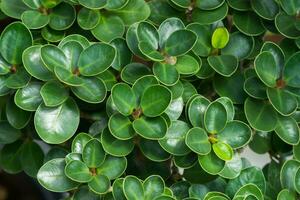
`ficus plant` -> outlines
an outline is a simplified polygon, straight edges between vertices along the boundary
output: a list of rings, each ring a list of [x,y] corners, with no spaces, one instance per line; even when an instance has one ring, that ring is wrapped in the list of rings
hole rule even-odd
[[[295,200],[300,198],[300,0],[46,0],[0,0],[0,20],[1,26],[0,49],[0,169],[9,174],[16,174],[23,171],[38,182],[44,188],[52,192],[64,193],[62,199],[67,200],[245,200]],[[243,150],[248,148],[256,153],[269,155],[269,162],[261,168],[253,165]]]

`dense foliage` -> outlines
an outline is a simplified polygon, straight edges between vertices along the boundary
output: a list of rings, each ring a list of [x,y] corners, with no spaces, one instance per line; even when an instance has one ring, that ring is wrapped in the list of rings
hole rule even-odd
[[[0,0],[1,4],[0,72],[0,166],[7,173],[18,173],[22,171],[34,178],[44,187],[50,191],[67,193],[66,199],[79,200],[170,200],[174,199],[197,200],[264,200],[297,200],[300,196],[300,136],[298,124],[300,121],[300,0],[83,0]],[[251,165],[247,158],[240,155],[244,148],[249,146],[256,153],[269,154],[271,161],[261,169]]]

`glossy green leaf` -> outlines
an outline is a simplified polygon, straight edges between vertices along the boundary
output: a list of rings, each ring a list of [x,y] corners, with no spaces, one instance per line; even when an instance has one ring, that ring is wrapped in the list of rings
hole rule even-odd
[[[171,155],[162,148],[157,141],[153,140],[150,140],[141,138],[140,142],[139,143],[139,147],[141,151],[144,155],[144,156],[153,161],[160,162],[164,161],[169,159]]]
[[[97,173],[100,174],[104,175],[108,177],[108,179],[112,180],[116,179],[122,175],[126,169],[127,165],[127,161],[126,157],[121,157],[107,156],[105,160],[97,169]]]
[[[221,160],[212,150],[209,154],[205,155],[199,155],[198,159],[201,167],[202,167],[202,169],[206,171],[206,172],[210,174],[215,175],[220,172],[221,172],[225,165],[225,161]]]
[[[218,133],[218,140],[228,144],[229,145],[234,149],[236,149],[240,148],[244,146],[249,142],[252,137],[252,132],[249,126],[245,123],[241,121],[235,120],[228,122],[226,126],[222,131]]]
[[[250,36],[256,36],[262,34],[265,30],[265,28],[262,23],[260,19],[255,13],[251,12],[237,12],[233,14],[233,20],[236,27],[243,33]]]
[[[96,27],[100,20],[100,12],[97,10],[90,9],[83,7],[83,9],[82,7],[78,13],[77,18],[78,25],[82,28],[86,30],[88,30],[92,29]]]
[[[22,133],[17,129],[13,127],[6,121],[0,121],[0,126],[1,130],[0,135],[0,143],[3,144],[9,144],[14,142],[21,137]]]
[[[295,190],[295,181],[294,183],[296,172],[299,171],[300,163],[297,161],[292,159],[290,160],[285,161],[281,169],[280,174],[280,181],[283,188],[285,188],[289,189],[293,191]]]
[[[283,75],[285,83],[289,86],[294,87],[299,87],[300,77],[297,72],[297,68],[300,58],[300,53],[298,52],[294,54],[293,54],[286,62],[284,70],[284,74]]]
[[[105,16],[101,16],[99,23],[91,30],[93,35],[99,40],[105,42],[109,42],[114,39],[122,37],[125,31],[125,27],[123,22],[121,18],[116,16],[107,16],[103,15]]]
[[[123,186],[123,190],[125,195],[127,199],[135,200],[144,199],[144,189],[142,183],[137,177],[133,176],[128,176],[124,179]]]
[[[20,19],[23,12],[29,9],[29,7],[21,0],[5,0],[1,1],[1,10],[4,14],[13,18]]]
[[[141,63],[138,63],[134,62],[125,66],[121,72],[121,79],[126,82],[130,84],[132,84],[137,80],[142,77],[146,75],[151,75],[151,70],[148,66]]]
[[[84,163],[90,168],[94,168],[98,167],[104,162],[106,155],[105,151],[103,149],[101,142],[97,139],[93,139],[86,143],[86,144],[83,149],[82,156]]]
[[[235,56],[229,55],[222,55],[218,56],[212,56],[208,57],[208,62],[211,67],[218,73],[224,76],[228,77],[230,76],[237,70],[238,66],[238,60]]]
[[[245,103],[244,108],[246,117],[249,123],[254,129],[262,131],[271,131],[275,129],[277,122],[277,116],[276,112],[271,105],[260,101],[249,98],[248,98]]]
[[[225,108],[222,103],[216,102],[212,102],[207,108],[204,115],[204,124],[205,128],[209,133],[214,134],[218,133],[225,128],[225,126],[227,122],[227,112]]]
[[[225,164],[225,166],[219,174],[221,177],[229,179],[233,179],[239,176],[240,173],[243,168],[243,163],[241,157],[236,153],[235,153],[230,161],[227,161]]]
[[[22,62],[22,54],[24,50],[32,45],[32,37],[31,33],[28,29],[23,23],[19,22],[15,22],[10,24],[2,31],[0,41],[0,50],[1,54],[5,60],[14,65],[23,63]]]
[[[162,177],[156,175],[152,175],[152,176],[147,177],[143,183],[144,190],[145,196],[145,200],[150,200],[154,199],[159,196],[163,194],[165,188],[165,184],[163,179],[162,178]]]
[[[50,19],[48,15],[44,15],[44,14],[38,11],[34,10],[28,10],[24,12],[21,17],[22,22],[30,29],[39,29],[45,26],[49,23]]]
[[[8,121],[10,125],[17,129],[21,129],[25,127],[29,122],[31,118],[31,113],[23,110],[24,109],[21,109],[14,103],[13,98],[10,98],[6,104],[6,109],[5,109],[7,121]]]
[[[177,30],[170,35],[167,40],[166,40],[164,49],[168,55],[173,56],[179,56],[184,54],[190,50],[192,49],[196,42],[197,38],[196,34],[193,32],[189,30]],[[183,39],[182,38],[184,38],[186,39],[179,43],[177,42]]]
[[[122,115],[127,116],[131,115],[135,108],[137,107],[136,102],[136,98],[134,93],[131,87],[124,83],[120,83],[113,86],[111,93],[112,93],[112,100],[118,110]]]
[[[69,99],[59,106],[55,107],[48,107],[43,104],[40,105],[37,110],[34,117],[34,122],[36,130],[39,136],[46,142],[52,144],[57,144],[62,143],[69,139],[73,136],[76,131],[79,124],[79,110],[74,100],[73,99]]]
[[[40,91],[41,96],[46,106],[51,107],[53,107],[58,106],[64,102],[68,99],[69,95],[68,91],[66,87],[60,83],[56,81],[50,81],[52,82],[48,82],[43,85]]]
[[[252,197],[257,199],[258,200],[263,200],[264,198],[264,197],[261,190],[254,184],[250,183],[248,184],[247,184],[240,188],[235,195],[233,199],[246,198],[250,197],[250,198]]]
[[[68,3],[63,2],[53,8],[51,13],[50,14],[50,20],[49,25],[52,29],[57,30],[64,30],[70,27],[74,22],[76,18],[76,14],[75,9],[73,6]]]
[[[280,0],[279,2],[284,11],[289,15],[295,15],[300,6],[299,2],[296,0],[285,0],[287,1]]]
[[[260,16],[265,19],[270,20],[274,20],[276,15],[279,11],[279,7],[276,1],[272,0],[263,0],[261,1],[257,0],[253,0],[252,2],[251,0],[251,5],[254,11]]]
[[[39,171],[37,175],[37,179],[40,184],[44,187],[51,191],[56,192],[64,192],[72,190],[74,190],[79,184],[69,179],[64,173],[65,163],[64,159],[60,158],[56,159],[54,159],[49,161],[42,166]]]
[[[254,76],[255,77],[249,77],[249,78],[245,80],[244,87],[245,92],[250,96],[254,98],[261,99],[265,99],[267,98],[267,94],[266,93],[267,87],[258,77]]]
[[[212,10],[217,8],[221,6],[224,2],[224,0],[197,0],[196,2],[196,6],[200,8],[200,9],[207,10]]]
[[[189,154],[190,151],[188,147],[185,143],[185,139],[186,135],[190,128],[188,124],[182,121],[176,120],[171,123],[171,125],[168,130],[167,133],[164,138],[159,140],[159,142],[163,149],[164,149],[168,152],[174,155],[179,155],[177,156]]]
[[[198,72],[200,68],[199,64],[196,59],[189,55],[185,55],[178,57],[175,66],[179,74],[187,75],[191,75],[196,73]]]
[[[93,177],[89,169],[86,165],[86,164],[81,161],[77,160],[73,160],[67,164],[65,168],[65,172],[66,176],[72,180],[77,182],[84,183],[91,181]]]
[[[46,45],[41,48],[41,58],[43,62],[50,71],[53,71],[55,67],[60,68],[69,69],[71,68],[70,64],[67,59],[67,58],[63,52],[62,50],[55,46],[48,44],[50,45]]]
[[[93,137],[87,134],[82,132],[82,133],[77,134],[75,138],[73,139],[71,147],[72,152],[78,153],[82,154],[82,153],[84,146],[88,143],[86,142],[90,141],[92,138]]]
[[[294,200],[296,199],[295,195],[296,197],[295,193],[287,189],[284,189],[282,190],[278,193],[277,200]]]
[[[227,44],[229,40],[229,34],[227,29],[223,27],[218,27],[220,28],[215,29],[212,35],[211,42],[213,48],[220,49],[224,48]]]
[[[132,122],[126,117],[118,113],[116,113],[110,117],[108,125],[110,131],[113,136],[119,139],[123,140],[127,140],[133,137],[135,133],[135,132],[132,126]]]
[[[134,147],[134,143],[132,139],[130,140],[121,140],[114,137],[109,131],[109,129],[104,129],[102,134],[101,135],[101,142],[104,150],[109,154],[115,156],[124,156],[128,155],[132,151]]]
[[[228,7],[226,3],[223,3],[221,6],[215,9],[211,10],[207,10],[195,9],[192,14],[192,20],[201,24],[211,24],[220,20],[221,20],[226,17],[228,11]]]
[[[186,136],[185,141],[186,145],[193,151],[198,154],[203,155],[204,155],[208,154],[211,150],[211,144],[210,144],[208,136],[204,129],[196,127],[190,129]]]
[[[134,120],[133,124],[132,124],[135,131],[141,136],[147,139],[159,139],[163,138],[166,134],[168,127],[166,122],[164,118],[160,116],[152,118],[148,117],[142,117],[135,120]]]
[[[0,153],[0,164],[2,169],[7,173],[14,174],[18,173],[22,171],[22,166],[21,161],[20,159],[23,145],[21,140],[19,140],[13,143],[4,145],[1,150]]]
[[[69,70],[64,68],[59,67],[55,67],[54,70],[56,76],[59,80],[60,81],[67,85],[74,86],[79,86],[83,84],[84,83],[81,77],[78,76]]]
[[[280,33],[286,37],[293,39],[295,39],[299,37],[300,35],[300,30],[298,30],[296,26],[297,22],[297,20],[294,16],[290,16],[286,14],[283,12],[279,13],[278,13],[275,19],[275,25],[277,29]],[[289,26],[286,26],[286,24],[289,24]]]
[[[109,43],[116,49],[116,55],[114,60],[112,64],[112,67],[117,70],[119,71],[123,68],[128,64],[131,62],[132,58],[132,54],[127,45],[125,40],[121,38],[117,38],[113,40]]]
[[[212,145],[212,147],[216,155],[221,159],[225,161],[231,160],[233,156],[234,153],[231,147],[231,146],[226,143],[222,142],[217,142]]]
[[[190,121],[192,125],[196,127],[200,127],[204,128],[204,115],[207,108],[210,103],[210,101],[204,97],[200,96],[197,96],[190,102],[188,110],[188,116]]]
[[[33,111],[37,110],[38,106],[42,103],[42,98],[40,94],[41,84],[42,83],[36,82],[32,82],[23,88],[18,90],[15,95],[14,100],[16,105],[22,109],[28,111]]]
[[[67,69],[70,69],[73,73],[77,73],[77,69],[79,57],[84,48],[83,47],[79,42],[75,41],[68,41],[59,48],[64,52],[64,53],[67,59],[70,64],[68,65],[71,66]]]
[[[109,190],[110,186],[110,182],[108,178],[104,175],[98,174],[98,175],[93,177],[92,179],[88,184],[88,185],[90,189],[91,190],[95,193],[98,194],[102,194],[106,193]]]
[[[278,119],[276,127],[275,126],[275,131],[280,138],[285,142],[289,144],[294,145],[298,144],[300,137],[299,127],[294,119],[290,117],[286,117],[278,115]]]
[[[177,83],[179,79],[179,74],[175,66],[168,64],[157,62],[155,62],[153,66],[153,74],[156,76],[159,81],[168,86],[171,86]]]
[[[143,95],[141,99],[141,107],[143,114],[149,117],[155,117],[160,115],[166,110],[170,103],[172,98],[172,95],[170,91],[165,86],[159,85],[154,85],[149,87],[145,90]]]
[[[89,47],[84,50],[81,54],[78,61],[79,71],[82,75],[87,76],[93,76],[98,74],[106,70],[112,63],[114,59],[115,55],[115,49],[110,45],[103,43],[95,43]]]

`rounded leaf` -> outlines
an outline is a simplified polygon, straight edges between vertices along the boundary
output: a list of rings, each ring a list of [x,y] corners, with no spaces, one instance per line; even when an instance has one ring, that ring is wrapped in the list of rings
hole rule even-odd
[[[146,117],[142,117],[135,120],[134,120],[133,124],[132,124],[135,131],[141,136],[147,139],[155,140],[163,138],[165,136],[168,129],[168,127],[167,123],[163,117],[159,116],[157,117],[152,117],[154,118]]]
[[[65,172],[66,176],[72,180],[77,182],[84,183],[91,181],[93,177],[89,169],[86,165],[86,164],[81,161],[77,160],[73,160],[67,164],[65,168]]]
[[[220,28],[216,28],[213,33],[211,40],[212,47],[217,49],[221,49],[225,47],[227,44],[229,40],[229,34],[226,28],[224,27],[218,27]]]
[[[276,127],[275,126],[275,131],[280,138],[285,142],[289,144],[294,145],[298,144],[300,139],[300,135],[299,128],[296,121],[291,117],[288,116],[286,117],[279,115],[278,114],[278,119]]]
[[[98,194],[102,194],[106,193],[109,189],[111,184],[110,181],[107,176],[100,174],[96,175],[98,176],[93,176],[92,180],[88,183],[88,185],[89,189],[93,191],[94,193]]]
[[[133,176],[130,175],[125,178],[123,184],[123,191],[127,199],[135,200],[139,200],[140,198],[144,198],[144,189],[142,183],[137,177]]]
[[[109,129],[112,135],[118,139],[125,140],[127,140],[133,137],[135,133],[135,132],[132,126],[132,122],[129,119],[129,118],[118,113],[114,113],[110,118],[108,124]]]
[[[238,66],[238,60],[235,56],[229,55],[220,55],[218,56],[209,56],[207,59],[209,64],[215,71],[221,75],[228,77],[232,75],[237,70]]]
[[[41,96],[46,106],[51,107],[59,106],[61,104],[67,100],[69,96],[69,93],[66,87],[60,83],[56,81],[50,81],[52,82],[48,82],[43,85],[40,91]]]
[[[209,133],[214,134],[218,133],[225,128],[227,121],[227,112],[225,108],[221,103],[216,101],[212,103],[208,106],[204,115],[204,122],[205,128]]]
[[[103,149],[101,142],[97,139],[93,139],[86,143],[86,144],[83,149],[82,153],[82,157],[85,164],[90,168],[94,168],[98,167],[104,162],[106,155],[105,151]]]
[[[234,153],[231,147],[231,146],[226,143],[222,142],[217,142],[212,145],[212,147],[216,155],[221,159],[225,161],[228,161],[232,159]]]
[[[225,166],[225,161],[221,160],[214,152],[215,151],[211,151],[209,154],[205,155],[199,155],[198,159],[201,167],[202,167],[203,170],[210,174],[215,175],[222,171],[222,170]]]
[[[168,64],[159,62],[155,62],[153,66],[153,74],[156,76],[159,81],[168,86],[170,86],[175,85],[178,81],[180,77],[178,72],[175,66]]]
[[[211,150],[211,145],[209,141],[209,139],[206,132],[201,128],[195,127],[191,129],[190,129],[186,136],[185,141],[186,145],[193,151],[198,154],[203,155],[204,155],[208,154]]]
[[[0,121],[0,127],[1,131],[0,134],[0,144],[9,144],[14,142],[21,137],[22,133],[21,134],[20,130],[16,129],[10,125],[7,121]]]

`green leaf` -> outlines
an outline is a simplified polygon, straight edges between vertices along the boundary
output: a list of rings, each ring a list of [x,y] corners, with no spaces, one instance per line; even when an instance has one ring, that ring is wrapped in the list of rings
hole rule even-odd
[[[84,163],[90,168],[95,168],[99,167],[104,161],[106,156],[105,150],[104,152],[101,142],[97,139],[91,139],[84,147],[83,149],[82,156]]]
[[[16,141],[21,137],[22,133],[21,134],[20,130],[16,129],[10,125],[7,121],[0,121],[0,126],[1,130],[0,135],[0,144],[8,144],[12,143]]]
[[[191,23],[186,26],[186,29],[193,31],[197,36],[197,40],[192,50],[196,55],[203,56],[207,57],[210,53],[212,49],[211,44],[211,29],[209,25],[202,25],[198,23]]]
[[[25,127],[29,122],[31,118],[31,113],[23,110],[19,108],[19,107],[15,105],[13,98],[12,98],[8,100],[6,104],[6,109],[5,109],[7,121],[8,121],[10,125],[17,129],[21,129]]]
[[[73,136],[77,129],[79,124],[79,110],[76,103],[73,99],[69,99],[57,107],[48,107],[43,104],[40,105],[37,110],[34,117],[34,122],[35,128],[37,132],[41,139],[50,144],[57,144],[65,142]]]
[[[78,76],[69,70],[64,68],[59,67],[55,67],[54,70],[56,76],[59,80],[60,81],[67,85],[74,86],[79,86],[83,84],[84,83],[82,78]]]
[[[166,122],[164,118],[160,116],[152,118],[146,117],[142,117],[135,120],[134,120],[133,124],[132,124],[135,131],[137,133],[141,136],[147,139],[155,140],[163,138],[166,134],[168,127]]]
[[[95,28],[99,22],[101,16],[99,11],[97,10],[89,9],[84,7],[80,9],[77,15],[77,20],[78,24],[82,29],[89,30]]]
[[[249,143],[252,137],[252,132],[249,126],[245,123],[241,121],[235,120],[231,121],[229,121],[226,125],[226,127],[220,132],[219,132],[217,136],[219,141],[221,141],[228,144],[229,145],[234,149],[238,149],[244,146]],[[234,134],[234,138],[233,136]]]
[[[198,154],[203,155],[204,155],[208,154],[211,150],[211,145],[208,138],[207,134],[204,129],[196,127],[190,129],[186,136],[185,141],[186,145],[193,151]]]
[[[139,147],[144,156],[153,161],[160,162],[165,161],[169,159],[171,155],[162,148],[156,140],[150,140],[141,138],[139,142]]]
[[[187,75],[191,75],[197,73],[199,71],[200,67],[196,59],[189,55],[184,55],[179,57],[178,56],[175,66],[179,74]]]
[[[43,164],[44,158],[44,153],[41,147],[36,143],[32,141],[27,141],[27,142],[23,144],[20,160],[22,165],[22,167],[25,173],[32,177],[36,178],[38,172],[40,168]]]
[[[227,121],[227,112],[225,108],[221,103],[216,101],[216,102],[211,103],[207,108],[204,115],[204,124],[205,128],[209,133],[214,134],[218,133],[225,128]]]
[[[223,3],[221,6],[215,9],[211,10],[194,9],[193,13],[192,14],[192,20],[195,22],[197,22],[203,25],[210,24],[221,20],[225,18],[228,12],[228,8],[227,3]]]
[[[197,35],[193,32],[189,30],[178,30],[174,32],[168,37],[168,38],[165,43],[164,49],[167,54],[171,56],[178,56],[183,55],[193,48],[197,40]],[[182,38],[185,38],[185,40],[182,40]],[[178,41],[183,41],[179,43]]]
[[[20,19],[23,12],[29,9],[29,7],[21,0],[2,0],[1,3],[1,11],[6,15],[13,18]]]
[[[170,86],[175,85],[178,81],[180,77],[178,72],[175,66],[168,64],[159,62],[155,62],[153,66],[153,74],[156,76],[159,81],[168,86]]]
[[[223,56],[224,55],[232,55],[236,57],[240,60],[241,60],[249,56],[251,53],[254,47],[254,41],[253,37],[250,37],[243,34],[239,32],[235,32],[231,34],[230,37],[229,41],[225,48],[223,48],[221,52]]]
[[[26,48],[31,46],[33,42],[31,33],[28,29],[23,23],[19,22],[15,22],[10,24],[2,31],[0,41],[0,50],[1,54],[6,61],[14,65],[23,63],[22,62],[22,54],[23,52]]]
[[[165,185],[163,178],[157,175],[154,175],[147,177],[143,183],[144,190],[145,196],[145,200],[152,200],[161,195],[164,193]]]
[[[109,67],[112,63],[115,57],[115,50],[111,45],[103,43],[95,43],[89,47],[84,50],[81,54],[78,61],[79,71],[82,75],[87,76],[93,76],[101,73],[108,69]]]
[[[130,25],[136,22],[138,22],[143,21],[149,17],[150,13],[150,9],[148,5],[145,1],[141,0],[129,0],[127,4],[121,9],[114,11],[113,13],[118,16],[124,21],[125,25]]]
[[[16,89],[23,88],[27,86],[31,78],[31,77],[27,72],[22,66],[18,66],[17,71],[14,73],[10,74],[5,81],[5,86],[12,89]]]
[[[50,20],[49,16],[42,13],[36,10],[28,10],[24,12],[21,17],[22,22],[30,29],[38,29],[42,28],[48,24]]]
[[[251,5],[254,11],[261,17],[268,20],[274,20],[276,15],[279,11],[279,7],[276,1],[272,0],[264,0],[262,1],[256,0],[252,1],[251,0]]]
[[[101,79],[93,77],[83,77],[85,78],[81,78],[83,82],[83,84],[79,86],[75,86],[71,88],[72,92],[80,99],[86,102],[91,103],[98,103],[103,102],[107,94],[106,87],[104,83]]]
[[[155,117],[161,115],[167,108],[171,102],[172,96],[171,92],[165,86],[159,85],[154,85],[149,87],[145,90],[143,95],[141,99],[141,108],[144,115],[150,117]]]
[[[109,190],[110,186],[110,181],[107,177],[107,176],[99,174],[98,175],[93,177],[91,181],[88,183],[89,189],[93,191],[94,193],[99,194],[103,194],[107,192]]]
[[[118,110],[122,115],[127,116],[131,115],[134,110],[137,106],[137,101],[134,93],[131,87],[124,83],[119,83],[114,85],[111,91],[112,95],[111,94],[112,100]]]
[[[229,55],[221,55],[217,56],[209,56],[208,59],[207,58],[209,64],[215,71],[221,75],[228,77],[232,75],[237,70],[238,66],[238,60],[235,56]]]
[[[133,140],[121,140],[114,137],[109,131],[109,129],[105,128],[107,129],[104,129],[101,135],[101,141],[103,148],[107,153],[111,155],[120,157],[121,156],[126,156],[130,153],[131,153],[134,147],[134,143]]]
[[[284,11],[289,15],[295,15],[300,6],[299,2],[296,0],[284,0],[286,1],[280,0],[279,2]]]
[[[254,76],[255,77],[249,77],[244,83],[244,89],[246,93],[250,96],[254,98],[261,99],[267,99],[267,95],[266,93],[267,87],[258,77]]]
[[[127,199],[134,200],[139,200],[144,199],[144,189],[142,183],[137,177],[129,175],[124,179],[123,186],[123,190],[125,195]]]
[[[230,197],[233,198],[234,194],[243,186],[250,183],[256,185],[262,192],[264,194],[266,190],[266,181],[263,173],[262,170],[256,167],[249,167],[244,169],[243,169],[241,173],[237,178],[229,180],[229,181],[225,189],[225,193]]]
[[[284,73],[283,75],[285,83],[289,86],[298,88],[300,87],[299,85],[300,81],[300,77],[297,72],[298,68],[298,66],[297,68],[300,58],[300,53],[298,52],[294,54],[286,61],[286,63],[284,69]]]
[[[23,145],[21,140],[19,140],[13,143],[4,145],[1,150],[0,153],[0,163],[1,167],[3,170],[4,171],[11,174],[16,174],[21,172],[22,171],[22,167],[20,159]]]
[[[236,10],[242,11],[246,11],[251,9],[251,7],[250,2],[241,0],[228,0],[227,2],[229,6]]]
[[[67,164],[72,161],[75,160],[82,161],[82,155],[79,153],[70,153],[65,156],[65,160]]]
[[[138,79],[146,75],[152,75],[151,70],[148,66],[141,63],[138,63],[134,62],[125,66],[121,72],[121,79],[126,82],[130,84],[132,84]]]
[[[254,63],[256,72],[258,76],[261,80],[263,82],[269,87],[274,87],[276,86],[276,82],[280,75],[280,66],[276,65],[276,63],[275,58],[274,58],[272,53],[266,51],[261,53],[256,57],[256,58]]]
[[[280,174],[280,181],[283,188],[286,188],[290,190],[295,191],[295,176],[297,171],[299,171],[300,163],[297,161],[292,159],[290,160],[285,161],[281,169]]]
[[[224,27],[220,27],[215,29],[212,35],[211,42],[213,48],[220,49],[224,48],[227,44],[229,40],[229,34],[226,28]]]
[[[84,48],[83,47],[79,42],[75,41],[68,41],[59,48],[65,53],[66,58],[70,64],[69,63],[69,68],[73,73],[77,71],[77,69],[79,57]]]
[[[222,6],[225,1],[223,0],[196,0],[196,6],[200,8],[200,9],[207,10],[212,10],[217,8],[221,6]]]
[[[179,156],[188,154],[190,151],[188,147],[185,143],[185,139],[186,135],[190,128],[190,127],[186,122],[177,120],[172,122],[170,127],[169,128],[165,137],[159,140],[159,143],[163,149],[170,153],[170,154],[177,155]]]
[[[261,34],[265,32],[265,28],[262,23],[262,22],[258,16],[255,13],[251,12],[235,12],[233,15],[233,21],[238,30],[245,34],[249,36],[256,36]]]
[[[49,44],[44,46],[43,46],[40,51],[42,61],[50,71],[54,71],[54,68],[58,68],[71,69],[70,63],[68,61],[63,51],[56,46]]]
[[[125,28],[124,23],[120,17],[116,16],[107,16],[103,15],[105,16],[101,16],[99,23],[91,30],[92,34],[99,40],[105,42],[109,42],[113,40],[113,39],[120,38],[122,37],[125,31]]]
[[[143,42],[148,43],[152,50],[157,50],[159,46],[159,34],[155,26],[148,22],[140,22],[138,25],[137,32],[138,40],[140,43]]]
[[[113,191],[112,189],[113,196],[115,199],[126,200],[126,198],[123,191],[123,186],[124,178],[118,178],[120,179],[116,179],[113,183],[112,187]]]
[[[159,44],[160,48],[164,48],[165,46],[166,41],[167,41],[171,34],[178,30],[184,29],[184,25],[182,21],[178,18],[172,17],[163,21],[160,25],[158,30],[159,34]]]
[[[77,134],[75,138],[73,139],[71,147],[72,152],[77,153],[83,154],[82,153],[84,147],[87,143],[89,141],[92,139],[92,136],[82,132],[82,133]]]
[[[71,180],[65,175],[64,170],[65,166],[65,162],[63,158],[58,158],[49,161],[44,164],[39,170],[37,175],[37,179],[40,184],[45,188],[48,190],[55,192],[65,192],[70,191],[75,189],[80,184]]]
[[[277,116],[276,112],[271,105],[260,101],[249,98],[245,101],[245,103],[244,108],[246,117],[250,125],[255,129],[261,131],[271,131],[275,129],[277,122]]]
[[[165,114],[167,114],[171,121],[176,120],[181,116],[184,106],[183,98],[181,97],[180,97],[176,99],[173,99],[165,112]]]
[[[53,75],[48,69],[42,61],[41,58],[41,45],[35,45],[28,48],[23,52],[22,59],[24,67],[29,74],[34,77],[40,80],[44,81],[48,81],[54,78]]]
[[[152,47],[151,47],[150,43],[148,43],[143,41],[139,43],[138,47],[142,54],[151,60],[156,61],[162,61],[164,60],[164,56],[158,51]]]
[[[96,1],[98,0],[78,0],[78,4],[79,3],[85,7],[87,8],[94,9],[99,9],[104,7],[106,3],[106,1],[104,0]]]
[[[216,155],[221,159],[225,161],[228,161],[232,159],[234,153],[231,147],[231,146],[224,142],[217,142],[212,145],[212,147]]]
[[[121,38],[117,38],[113,40],[109,43],[115,48],[116,52],[116,54],[113,64],[112,62],[112,67],[117,70],[119,71],[125,67],[125,66],[131,62],[132,58],[132,54],[126,43],[126,40]]]
[[[190,103],[188,109],[188,117],[192,125],[196,127],[200,127],[204,128],[204,115],[207,108],[210,103],[210,101],[204,97],[200,96],[196,96]]]
[[[63,103],[68,99],[69,95],[69,93],[66,87],[60,83],[56,81],[52,81],[50,82],[46,82],[42,87],[40,91],[41,96],[46,106],[50,107],[54,107],[58,106]]]
[[[291,117],[286,117],[278,115],[278,119],[277,124],[275,128],[275,131],[280,138],[285,142],[289,144],[294,145],[298,144],[300,137],[299,128],[296,121]]]
[[[244,198],[252,197],[258,200],[263,200],[264,198],[264,197],[261,190],[254,184],[250,183],[248,184],[247,184],[241,187],[236,193],[233,199],[237,199]]]
[[[58,45],[59,48],[63,47],[62,46],[70,41],[75,41],[80,43],[84,49],[90,46],[90,44],[89,40],[85,37],[81,35],[77,34],[72,34],[70,35],[69,35],[63,38]]]
[[[222,104],[225,108],[227,113],[227,117],[228,121],[232,121],[234,119],[235,113],[235,108],[231,99],[227,97],[218,97],[220,98],[216,99],[216,101]]]
[[[283,189],[278,193],[277,198],[277,200],[296,200],[296,194],[293,192],[287,189]]]
[[[50,20],[49,25],[52,29],[57,30],[65,30],[69,28],[73,24],[76,19],[76,12],[74,7],[68,3],[63,2],[53,8],[51,13],[50,14]]]
[[[147,75],[140,78],[135,81],[132,87],[132,89],[136,97],[138,103],[139,105],[142,96],[145,90],[149,87],[153,85],[155,85],[159,84],[159,83],[156,77],[152,75]]]
[[[134,129],[133,129],[131,121],[126,117],[118,113],[114,114],[110,117],[108,124],[109,129],[112,135],[118,139],[125,140],[127,140],[133,137],[135,133]]]
[[[268,98],[270,101],[272,105],[280,114],[285,116],[290,115],[297,109],[298,105],[296,97],[289,93],[283,89],[277,88],[268,88],[267,91]]]
[[[11,66],[1,55],[0,53],[0,75],[4,75],[8,74],[11,70]]]
[[[98,195],[91,190],[88,186],[89,185],[82,185],[78,187],[75,191],[72,197],[69,197],[73,199],[71,200],[97,200],[99,199],[99,195]]]
[[[239,176],[240,173],[243,167],[243,163],[241,157],[236,153],[235,153],[230,161],[227,161],[225,164],[225,166],[219,174],[221,177],[229,179],[233,179]]]
[[[290,16],[284,13],[285,12],[281,12],[277,14],[275,20],[275,25],[278,31],[284,36],[291,39],[295,39],[299,37],[300,35],[300,30],[298,30],[297,26],[296,28],[297,20],[294,16]],[[289,24],[289,26],[286,25]]]
[[[204,171],[205,171],[210,174],[215,175],[221,172],[225,165],[225,161],[221,160],[214,152],[215,151],[211,151],[209,154],[205,155],[199,155],[198,158],[200,165]]]
[[[116,75],[115,77],[114,71],[110,70],[107,70],[102,73],[98,75],[97,74],[97,78],[101,80],[101,82],[102,80],[105,86],[107,91],[111,91],[112,87],[117,83]]]
[[[40,0],[40,2],[42,5],[43,6],[46,8],[52,8],[56,6],[63,1],[61,0]]]
[[[271,53],[272,53],[274,59],[276,63],[276,67],[282,69],[284,65],[284,62],[285,56],[282,49],[275,43],[271,42],[265,42],[261,48],[261,52],[267,51]]]
[[[117,10],[122,8],[130,1],[128,0],[108,0],[106,3],[105,8],[109,10]]]
[[[299,170],[300,172],[300,170],[298,169],[295,175],[294,179],[294,183],[296,191],[299,193],[300,189],[300,180],[299,182],[300,174]]]
[[[121,157],[107,156],[105,160],[97,169],[97,174],[101,174],[106,176],[109,180],[113,180],[118,178],[119,177],[123,174],[127,167],[127,161],[126,157]]]
[[[81,161],[77,160],[73,160],[66,165],[65,169],[65,173],[67,177],[74,181],[81,183],[86,183],[92,180],[93,177],[89,169],[86,165],[86,164]]]
[[[62,40],[65,36],[65,31],[60,31],[51,29],[49,26],[44,26],[46,27],[43,27],[41,31],[41,35],[46,41],[53,42],[58,42]]]
[[[36,111],[38,107],[42,102],[42,98],[40,94],[41,84],[40,82],[32,82],[27,85],[27,86],[23,88],[18,90],[15,95],[14,100],[16,105],[22,109],[28,111]]]

